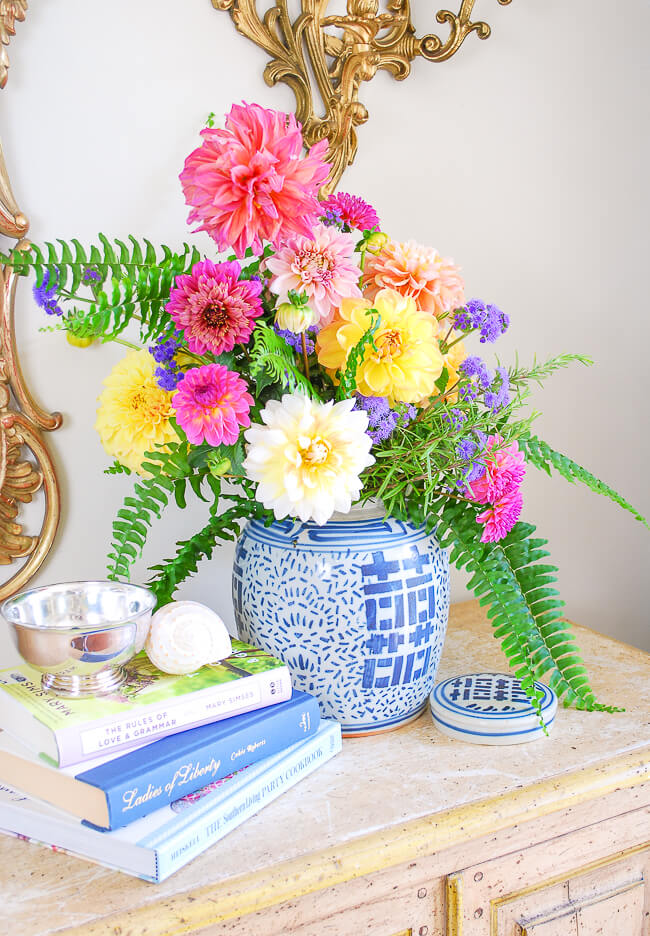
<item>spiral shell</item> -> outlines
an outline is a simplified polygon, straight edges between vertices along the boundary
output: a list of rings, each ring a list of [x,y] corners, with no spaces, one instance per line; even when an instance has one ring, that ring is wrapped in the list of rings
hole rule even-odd
[[[230,637],[222,620],[214,611],[199,602],[189,601],[171,602],[154,613],[145,646],[146,652],[151,662],[161,671],[170,674],[179,675],[193,672],[204,665],[220,661],[231,654],[232,648]]]

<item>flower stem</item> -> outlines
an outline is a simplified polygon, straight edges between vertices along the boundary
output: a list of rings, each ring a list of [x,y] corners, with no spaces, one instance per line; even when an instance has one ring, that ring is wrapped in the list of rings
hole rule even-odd
[[[310,371],[309,366],[307,349],[305,332],[302,332],[301,335],[302,351],[305,370],[305,375],[308,380],[310,379]]]

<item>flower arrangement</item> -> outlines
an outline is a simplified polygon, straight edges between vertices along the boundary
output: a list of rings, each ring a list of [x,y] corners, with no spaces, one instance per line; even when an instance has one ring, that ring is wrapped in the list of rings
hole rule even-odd
[[[387,514],[434,530],[456,566],[472,573],[469,586],[487,608],[497,636],[525,689],[534,698],[533,681],[546,672],[563,701],[588,709],[605,708],[594,697],[554,584],[557,572],[533,526],[520,519],[523,503],[521,484],[528,466],[564,476],[614,500],[647,526],[647,522],[618,493],[531,433],[532,416],[523,408],[530,388],[572,362],[592,363],[580,355],[564,354],[540,364],[490,367],[469,343],[492,344],[509,328],[509,317],[494,304],[466,296],[459,266],[430,247],[391,239],[371,206],[355,195],[341,193],[318,199],[329,172],[325,140],[305,154],[301,130],[294,117],[244,103],[233,106],[222,128],[207,126],[179,176],[192,224],[215,240],[214,256],[205,257],[187,244],[179,252],[131,237],[129,244],[99,235],[99,243],[86,249],[77,240],[16,251],[1,259],[21,274],[35,273],[34,299],[75,344],[115,340],[130,349],[105,380],[95,425],[104,447],[115,460],[108,473],[133,472],[137,483],[114,522],[108,574],[127,578],[154,521],[174,498],[181,509],[190,495],[209,501],[209,520],[166,561],[153,567],[150,585],[163,605],[220,540],[235,538],[243,520],[297,518],[323,525],[335,511],[347,512],[356,501],[380,500]]]

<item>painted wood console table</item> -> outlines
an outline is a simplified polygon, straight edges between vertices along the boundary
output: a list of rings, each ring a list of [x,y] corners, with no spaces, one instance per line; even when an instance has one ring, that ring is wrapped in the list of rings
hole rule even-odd
[[[384,736],[346,741],[340,755],[161,885],[151,885],[45,849],[0,836],[0,931],[2,935],[131,936],[286,936],[599,936],[650,936],[650,656],[578,626],[577,635],[600,699],[626,707],[626,713],[611,715],[561,710],[550,739],[503,748],[469,745],[442,737],[426,714],[410,726]],[[504,668],[503,657],[476,602],[454,605],[440,675]]]

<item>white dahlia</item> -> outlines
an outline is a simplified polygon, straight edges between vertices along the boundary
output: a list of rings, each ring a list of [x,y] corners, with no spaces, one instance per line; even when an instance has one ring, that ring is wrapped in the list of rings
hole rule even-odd
[[[370,452],[372,441],[366,433],[368,424],[367,413],[353,409],[354,401],[350,399],[337,403],[318,403],[301,394],[285,394],[280,401],[270,400],[260,414],[265,425],[254,424],[245,433],[248,446],[244,467],[250,479],[258,482],[256,497],[280,519],[289,516],[297,516],[303,521],[313,520],[321,526],[337,511],[347,513],[352,503],[360,494],[362,483],[359,476],[364,469],[375,462]]]

